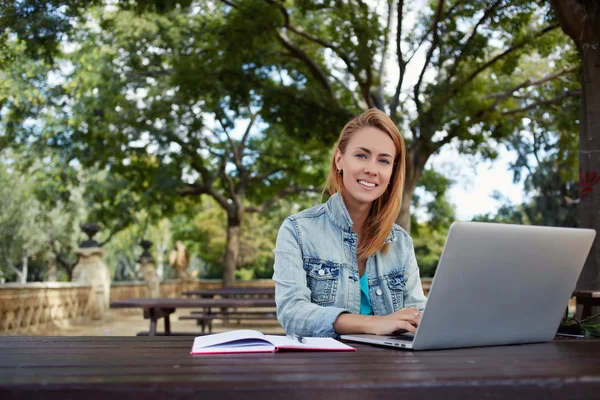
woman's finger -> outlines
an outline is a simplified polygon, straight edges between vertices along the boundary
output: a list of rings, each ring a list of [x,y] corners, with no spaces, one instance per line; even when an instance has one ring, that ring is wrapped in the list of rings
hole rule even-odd
[[[398,329],[402,329],[412,333],[416,333],[416,327],[407,321],[401,321],[400,324],[400,328]]]

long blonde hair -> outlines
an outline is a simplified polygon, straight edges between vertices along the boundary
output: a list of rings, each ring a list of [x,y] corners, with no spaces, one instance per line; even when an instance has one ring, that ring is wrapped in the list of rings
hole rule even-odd
[[[363,230],[363,236],[358,251],[358,261],[364,261],[379,250],[387,251],[389,244],[384,244],[391,231],[400,211],[402,200],[405,178],[405,158],[406,153],[404,141],[394,121],[383,112],[377,109],[369,109],[348,122],[341,131],[336,147],[344,155],[349,142],[354,134],[364,128],[372,127],[387,133],[394,143],[396,150],[392,175],[390,179],[390,185],[383,195],[373,202]],[[327,186],[330,194],[341,193],[344,187],[342,175],[338,173],[335,161],[335,150],[327,181]]]

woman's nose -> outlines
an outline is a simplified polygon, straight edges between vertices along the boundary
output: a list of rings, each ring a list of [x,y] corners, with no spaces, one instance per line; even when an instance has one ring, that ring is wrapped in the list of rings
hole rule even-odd
[[[376,163],[372,161],[370,161],[366,163],[364,170],[365,173],[371,175],[377,175],[377,172]]]

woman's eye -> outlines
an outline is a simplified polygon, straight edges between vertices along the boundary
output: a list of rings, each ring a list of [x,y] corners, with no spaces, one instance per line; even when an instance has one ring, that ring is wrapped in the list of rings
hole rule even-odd
[[[381,159],[380,162],[384,164],[390,164],[390,161],[386,159]]]
[[[366,159],[366,155],[362,153],[360,153],[356,155],[356,157]]]

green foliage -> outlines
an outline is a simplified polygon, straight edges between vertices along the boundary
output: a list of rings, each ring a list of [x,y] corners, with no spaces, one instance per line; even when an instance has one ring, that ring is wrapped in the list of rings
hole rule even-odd
[[[448,200],[446,196],[448,190],[453,183],[451,179],[428,167],[423,173],[413,199],[413,205],[418,212],[412,214],[411,231],[415,253],[422,277],[433,277],[440,258],[450,225],[456,220],[455,207]],[[424,214],[425,219],[421,221],[417,219],[417,214]]]
[[[224,252],[226,241],[226,228],[224,211],[213,201],[207,198],[194,206],[184,214],[177,215],[172,219],[171,236],[174,240],[180,240],[184,242],[191,256],[199,258],[207,269],[201,276],[208,278],[218,278],[222,277]],[[245,218],[241,227],[241,240],[239,257],[237,261],[238,277],[248,279],[271,279],[273,271],[273,251],[279,228],[285,217],[304,208],[309,204],[314,203],[315,199],[305,199],[298,203],[287,200],[281,201],[264,214],[251,213]]]
[[[0,219],[0,266],[4,271],[3,275],[10,280],[20,275],[25,258],[29,261],[29,276],[35,271],[35,279],[46,278],[44,266],[52,259],[64,272],[65,278],[70,278],[74,262],[73,253],[81,236],[79,226],[84,221],[85,215],[81,190],[56,178],[66,171],[53,169],[39,162],[22,169],[23,158],[13,154],[11,157],[5,156],[0,163],[0,199],[2,211]]]

